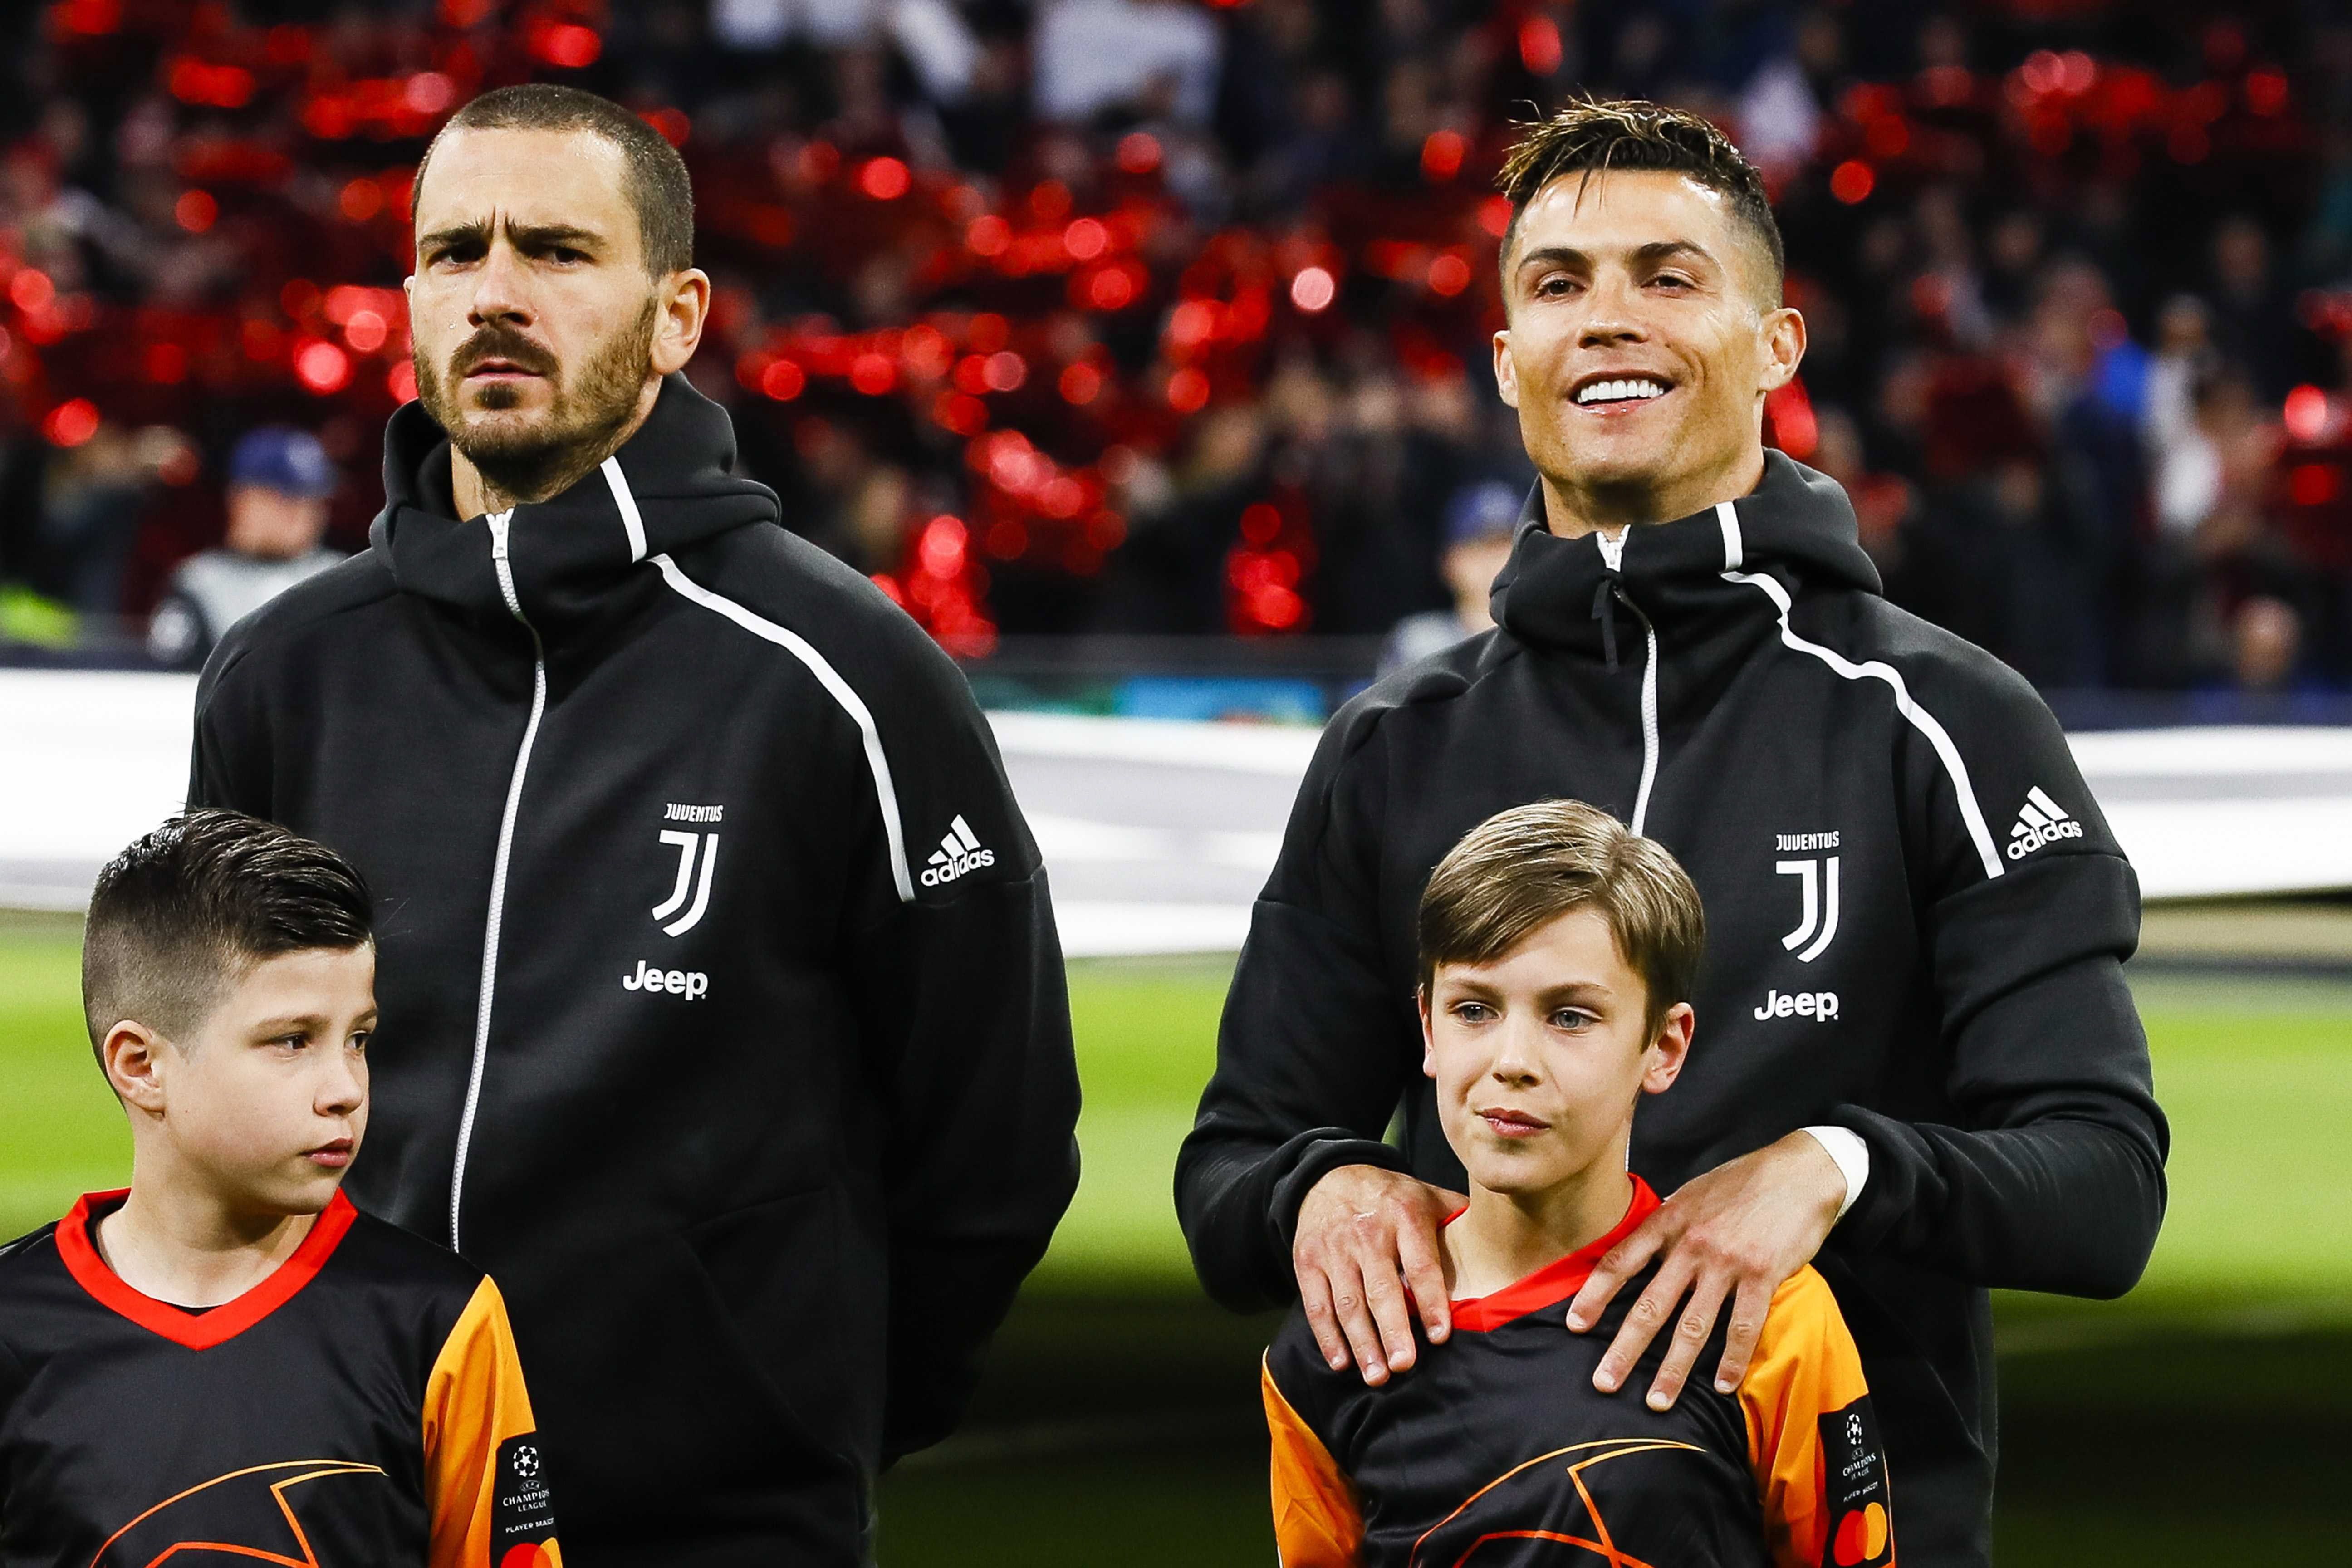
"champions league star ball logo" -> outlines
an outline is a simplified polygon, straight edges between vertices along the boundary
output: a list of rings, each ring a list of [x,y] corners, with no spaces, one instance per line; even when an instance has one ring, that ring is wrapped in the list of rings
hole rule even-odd
[[[1597,1558],[1610,1568],[1669,1563],[1653,1542],[1662,1530],[1670,1537],[1677,1525],[1642,1505],[1642,1499],[1671,1489],[1659,1481],[1658,1463],[1687,1464],[1685,1455],[1706,1457],[1705,1448],[1664,1436],[1637,1436],[1576,1443],[1526,1460],[1484,1485],[1414,1542],[1407,1568],[1576,1568]]]
[[[534,1479],[539,1476],[541,1469],[540,1457],[537,1449],[530,1447],[522,1447],[516,1449],[512,1458],[512,1467],[517,1478],[526,1481]]]
[[[317,1498],[321,1488],[388,1486],[387,1473],[378,1466],[334,1459],[302,1459],[250,1467],[207,1480],[145,1510],[114,1533],[90,1560],[89,1568],[146,1568],[167,1558],[246,1558],[291,1568],[325,1568],[327,1562],[313,1546],[329,1539],[320,1531],[336,1514],[335,1500]],[[311,1512],[307,1531],[302,1514]],[[320,1547],[333,1555],[331,1543]],[[352,1505],[373,1512],[368,1504]]]

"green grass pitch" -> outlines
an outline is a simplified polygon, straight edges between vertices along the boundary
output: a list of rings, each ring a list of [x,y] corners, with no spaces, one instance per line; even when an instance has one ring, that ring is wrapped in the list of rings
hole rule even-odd
[[[1999,1306],[2005,1412],[2000,1560],[2013,1565],[2325,1559],[2352,1527],[2327,1476],[2341,1473],[2352,1382],[2352,1247],[2343,1217],[2352,1157],[2352,982],[2153,977],[2136,980],[2173,1136],[2170,1213],[2145,1284],[2121,1304],[2007,1298]],[[1260,1467],[1245,1406],[1263,1328],[1201,1306],[1171,1211],[1172,1159],[1210,1065],[1226,964],[1173,960],[1074,964],[1070,983],[1087,1101],[1080,1131],[1086,1170],[1079,1195],[998,1352],[972,1436],[894,1474],[885,1489],[882,1559],[890,1568],[1259,1563],[1271,1560]],[[0,914],[0,1238],[58,1215],[78,1193],[126,1180],[129,1139],[88,1052],[77,996],[78,924],[62,918]],[[1149,1410],[1124,1413],[1100,1388],[1133,1381]],[[2221,1496],[2242,1485],[2262,1494],[2262,1507],[2242,1509]],[[1223,1405],[1208,1412],[1193,1385],[1214,1384]]]
[[[2352,1179],[2352,984],[2158,979],[2139,984],[2162,1100],[2174,1125],[2170,1211],[2143,1293],[2168,1309],[2352,1300],[2352,1246],[2347,1246],[2342,1204]],[[1210,961],[1156,961],[1074,964],[1070,987],[1087,1100],[1080,1129],[1085,1180],[1038,1278],[1042,1288],[1188,1289],[1191,1276],[1170,1197],[1173,1158],[1209,1068],[1227,966]],[[79,1192],[127,1180],[129,1143],[121,1115],[91,1061],[78,1005],[78,926],[66,919],[0,915],[0,1236],[17,1234],[59,1214]]]

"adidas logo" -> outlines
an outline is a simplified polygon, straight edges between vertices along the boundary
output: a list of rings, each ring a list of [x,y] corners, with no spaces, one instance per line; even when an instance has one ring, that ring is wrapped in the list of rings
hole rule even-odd
[[[2084,832],[2081,823],[2071,816],[2037,785],[2029,789],[2028,799],[2012,828],[2006,852],[2011,860],[2020,860],[2032,852],[2062,838],[2080,838]]]
[[[933,852],[919,879],[926,888],[948,884],[971,871],[994,865],[994,852],[981,847],[965,820],[960,815],[952,818],[950,832],[943,837],[940,848]]]

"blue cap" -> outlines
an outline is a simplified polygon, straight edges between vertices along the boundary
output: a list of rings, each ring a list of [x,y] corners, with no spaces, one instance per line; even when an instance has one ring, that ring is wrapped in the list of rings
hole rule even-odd
[[[1447,505],[1445,520],[1446,543],[1455,545],[1513,533],[1521,515],[1523,494],[1500,480],[1490,480],[1467,486],[1456,491]]]
[[[236,443],[229,463],[230,483],[257,485],[294,496],[316,499],[331,495],[339,485],[336,472],[319,439],[307,432],[289,426],[263,426],[250,431]]]

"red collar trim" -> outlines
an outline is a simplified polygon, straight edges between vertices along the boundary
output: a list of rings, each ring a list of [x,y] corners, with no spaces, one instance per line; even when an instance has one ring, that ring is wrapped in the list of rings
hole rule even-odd
[[[128,1197],[128,1189],[82,1195],[59,1224],[55,1234],[60,1258],[76,1281],[98,1302],[140,1326],[194,1351],[210,1350],[254,1326],[301,1290],[318,1274],[356,1218],[356,1210],[339,1188],[295,1251],[266,1278],[233,1300],[198,1313],[149,1297],[126,1284],[101,1258],[89,1234],[93,1210]]]
[[[1580,1289],[1601,1257],[1660,1206],[1660,1199],[1643,1179],[1628,1173],[1632,1194],[1626,1214],[1612,1230],[1578,1250],[1485,1297],[1452,1301],[1452,1324],[1456,1331],[1489,1331],[1529,1313],[1563,1301]]]

